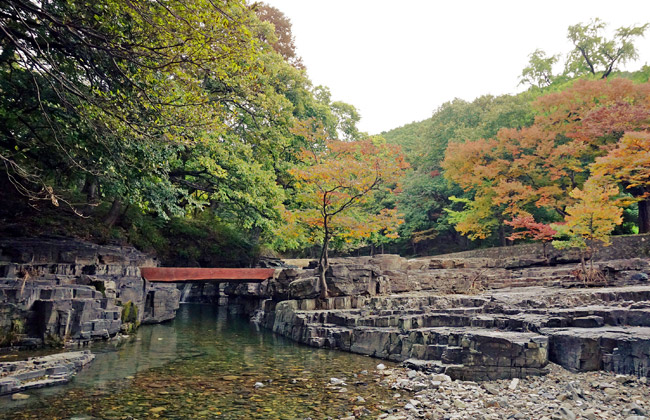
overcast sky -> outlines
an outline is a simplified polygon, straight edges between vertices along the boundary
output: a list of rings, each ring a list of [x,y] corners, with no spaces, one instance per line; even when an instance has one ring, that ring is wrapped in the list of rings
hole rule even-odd
[[[310,78],[315,85],[326,85],[332,90],[332,100],[340,100],[356,106],[362,117],[359,129],[374,134],[428,118],[439,105],[456,97],[469,100],[485,94],[497,95],[522,91],[517,79],[528,62],[528,55],[538,47],[550,54],[567,52],[572,48],[566,36],[568,26],[597,17],[609,23],[609,30],[650,21],[650,0],[620,0],[616,2],[595,0],[500,1],[418,0],[389,1],[381,0],[264,0],[283,12],[291,20],[298,53],[302,57]],[[650,63],[650,32],[636,43],[641,58],[626,67],[636,71],[645,63]]]

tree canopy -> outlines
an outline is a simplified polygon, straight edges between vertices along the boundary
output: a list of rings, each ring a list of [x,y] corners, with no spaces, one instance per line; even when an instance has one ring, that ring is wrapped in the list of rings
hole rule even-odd
[[[645,34],[649,24],[620,28],[608,39],[602,20],[570,26],[567,34],[574,47],[564,61],[564,74],[553,73],[563,56],[534,51],[521,81],[535,86],[517,95],[481,96],[472,101],[454,99],[438,107],[429,119],[371,137],[357,130],[360,114],[353,105],[336,100],[326,86],[313,86],[296,51],[290,21],[280,10],[263,3],[248,4],[243,0],[185,0],[162,2],[48,0],[8,0],[0,4],[0,159],[3,171],[0,194],[17,194],[39,209],[61,205],[85,217],[103,218],[106,226],[123,229],[140,241],[151,226],[134,216],[135,211],[179,231],[197,232],[196,226],[217,225],[226,236],[247,242],[242,248],[253,250],[266,243],[281,251],[320,242],[325,260],[329,246],[344,249],[393,241],[394,250],[415,253],[471,246],[465,237],[487,244],[530,236],[547,242],[551,223],[567,221],[578,202],[596,190],[586,187],[597,181],[619,186],[618,195],[606,194],[616,206],[628,206],[625,216],[638,212],[640,232],[650,231],[650,198],[646,156],[650,123],[650,72],[647,66],[635,73],[620,73],[618,67],[637,58],[635,43]],[[151,242],[161,239],[149,231]]]
[[[0,156],[9,186],[37,207],[66,202],[79,214],[94,215],[94,207],[112,203],[105,222],[113,226],[130,207],[159,218],[195,217],[207,209],[215,223],[232,224],[256,237],[268,235],[281,223],[279,205],[293,196],[284,193],[292,182],[288,170],[297,163],[296,154],[304,145],[304,139],[290,132],[296,121],[314,119],[326,126],[331,137],[358,138],[358,113],[353,106],[332,100],[326,87],[313,87],[294,49],[290,23],[280,11],[268,5],[249,5],[242,1],[183,0],[175,2],[132,2],[124,0],[105,0],[94,2],[13,0],[0,4]],[[79,202],[80,194],[86,195],[87,204]]]
[[[559,220],[566,215],[566,208],[574,203],[571,191],[582,186],[590,175],[590,165],[597,157],[605,155],[619,140],[624,132],[647,129],[650,118],[648,106],[650,95],[650,85],[634,83],[625,79],[578,81],[568,89],[539,97],[533,106],[537,114],[533,125],[519,129],[501,129],[494,138],[449,144],[443,164],[446,177],[468,192],[472,192],[474,198],[466,202],[467,208],[457,218],[457,229],[473,238],[486,238],[506,219],[534,214],[541,211],[547,220]]]
[[[297,128],[296,133],[306,137],[311,147],[303,149],[300,157],[303,164],[291,170],[296,181],[295,187],[298,207],[287,212],[289,228],[296,232],[307,233],[312,242],[322,242],[319,263],[321,270],[321,294],[327,297],[327,285],[325,281],[325,273],[328,267],[328,249],[331,240],[338,240],[351,243],[361,238],[368,238],[372,233],[379,232],[390,237],[396,237],[397,227],[401,221],[396,209],[384,208],[373,211],[370,206],[377,195],[383,192],[394,194],[405,171],[408,166],[398,146],[386,144],[380,137],[350,142],[325,139],[322,132],[313,132],[309,124],[303,124]]]

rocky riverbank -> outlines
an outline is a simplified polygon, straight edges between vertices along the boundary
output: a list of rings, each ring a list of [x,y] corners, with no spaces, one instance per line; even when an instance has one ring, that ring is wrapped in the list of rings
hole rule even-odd
[[[0,239],[0,347],[31,348],[44,345],[83,344],[93,340],[104,339],[114,336],[121,331],[127,331],[142,323],[155,323],[173,319],[178,305],[180,293],[174,285],[161,285],[145,282],[141,277],[139,267],[158,265],[155,259],[130,247],[99,245],[76,240],[55,238],[22,238],[18,239]]]
[[[393,255],[334,260],[326,276],[332,298],[320,299],[315,269],[283,269],[274,279],[258,284],[228,286],[229,304],[242,306],[244,312],[252,313],[257,308],[254,319],[273,331],[314,347],[334,348],[396,361],[406,361],[420,370],[448,375],[454,379],[479,381],[516,378],[547,374],[546,364],[552,362],[574,371],[604,370],[620,374],[648,377],[650,373],[650,260],[639,258],[596,262],[595,266],[602,273],[602,282],[587,284],[576,281],[576,262],[549,266],[537,258],[496,260],[485,258],[434,257],[409,260]]]
[[[139,323],[158,322],[173,318],[181,296],[229,305],[231,311],[245,312],[266,328],[309,346],[333,348],[400,362],[425,373],[443,374],[457,380],[489,381],[545,375],[551,362],[575,372],[603,370],[642,378],[650,375],[650,259],[630,258],[595,262],[601,274],[599,283],[584,284],[576,281],[577,264],[573,255],[553,255],[554,266],[539,255],[505,258],[444,256],[408,259],[395,255],[334,259],[326,275],[331,298],[320,299],[316,269],[280,268],[273,279],[258,283],[191,286],[153,285],[141,279],[139,267],[157,265],[153,259],[133,249],[51,239],[26,239],[18,241],[0,240],[0,339],[4,345],[33,346],[58,340],[81,344],[91,340],[110,337]]]
[[[469,419],[480,420],[515,419],[566,420],[584,419],[589,420],[605,419],[648,420],[650,411],[650,390],[648,378],[602,372],[573,373],[555,364],[548,364],[549,375],[541,377],[529,377],[518,379],[491,381],[479,383],[470,381],[454,380],[445,375],[427,373],[406,369],[383,369],[384,383],[394,389],[392,408],[377,418],[387,420],[428,419]],[[351,420],[356,417],[347,417]]]

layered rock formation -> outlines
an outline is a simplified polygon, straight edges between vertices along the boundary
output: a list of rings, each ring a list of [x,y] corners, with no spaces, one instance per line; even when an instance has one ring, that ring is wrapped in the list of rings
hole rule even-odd
[[[544,258],[525,258],[494,259],[486,258],[430,257],[410,260],[396,255],[385,254],[372,257],[363,257],[332,259],[326,276],[330,297],[369,296],[402,293],[414,291],[430,291],[442,294],[459,293],[475,293],[485,290],[511,287],[540,286],[558,287],[583,286],[582,282],[576,281],[576,273],[580,266],[574,263],[548,266]],[[260,283],[234,284],[226,286],[223,293],[230,298],[244,297],[270,299],[277,301],[292,299],[310,299],[319,296],[318,281],[316,269],[287,268],[279,270],[276,278]],[[590,286],[647,284],[650,271],[650,260],[638,258],[602,261],[593,264],[602,273],[604,281]]]
[[[595,288],[604,284],[584,284],[575,280],[576,264],[548,266],[540,259],[504,259],[443,257],[409,260],[392,255],[334,260],[326,276],[332,298],[320,300],[315,269],[284,269],[274,279],[261,283],[225,287],[231,303],[247,302],[251,311],[251,298],[266,299],[255,317],[260,323],[276,332],[311,346],[335,348],[408,363],[412,367],[445,373],[454,378],[470,380],[490,380],[544,374],[547,363],[551,361],[575,371],[603,369],[623,374],[650,377],[650,263],[644,259],[602,261],[596,264],[609,288]],[[593,287],[565,289],[570,286],[589,286]]]
[[[276,332],[308,345],[333,348],[399,361],[406,360],[409,366],[431,371],[445,373],[456,379],[481,380],[510,378],[542,373],[549,360],[574,371],[605,370],[636,376],[650,376],[650,286],[632,286],[619,288],[573,290],[569,295],[563,289],[526,288],[512,289],[475,295],[434,295],[424,292],[397,295],[360,298],[332,298],[324,301],[316,299],[294,300],[277,303],[274,311],[267,311],[263,324]],[[579,301],[581,306],[570,307]]]
[[[34,238],[34,239],[0,240],[0,346],[38,346],[42,344],[58,344],[68,340],[79,343],[113,336],[125,327],[145,323],[161,322],[174,318],[180,294],[174,285],[162,285],[146,283],[141,279],[139,267],[158,265],[154,259],[132,248],[115,246],[103,246],[74,240]]]
[[[274,278],[260,283],[167,285],[153,285],[142,281],[138,267],[156,265],[153,259],[130,248],[103,246],[74,241],[40,239],[15,241],[0,240],[0,340],[2,345],[38,345],[48,341],[72,340],[79,343],[112,336],[127,325],[172,319],[181,296],[187,301],[203,301],[230,305],[254,316],[257,321],[276,332],[311,346],[334,348],[404,362],[413,367],[468,380],[489,380],[544,374],[549,360],[574,371],[605,370],[642,377],[650,377],[650,261],[640,258],[601,261],[594,264],[602,275],[599,284],[576,282],[576,263],[548,265],[549,261],[533,253],[525,257],[497,258],[455,255],[408,260],[395,255],[334,259],[326,275],[331,298],[320,299],[316,269],[279,268]],[[570,261],[569,257],[555,256],[555,261]]]

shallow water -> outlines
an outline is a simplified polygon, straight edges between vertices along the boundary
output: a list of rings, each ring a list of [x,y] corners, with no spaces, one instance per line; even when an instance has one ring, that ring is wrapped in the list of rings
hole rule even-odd
[[[90,348],[97,356],[90,366],[80,373],[66,386],[26,392],[31,397],[24,401],[13,402],[7,397],[0,398],[0,419],[141,419],[158,418],[181,419],[315,419],[336,418],[354,414],[359,418],[375,418],[384,408],[395,404],[394,391],[380,385],[381,377],[375,368],[379,360],[337,351],[310,348],[257,328],[243,319],[229,315],[222,309],[205,305],[182,305],[175,320],[170,323],[141,327],[135,337],[123,344],[101,343]],[[330,386],[331,378],[345,379],[346,386]]]

